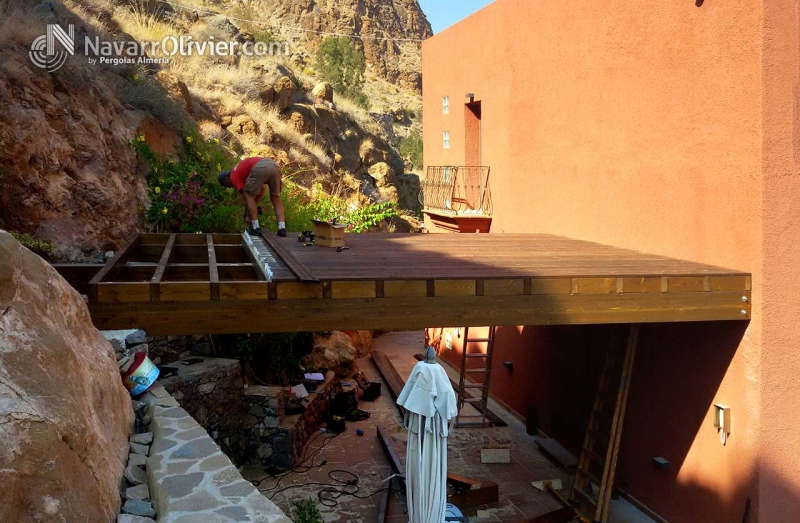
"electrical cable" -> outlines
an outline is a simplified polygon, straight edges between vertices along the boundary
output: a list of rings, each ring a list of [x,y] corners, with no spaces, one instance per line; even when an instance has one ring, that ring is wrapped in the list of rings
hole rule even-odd
[[[339,498],[346,496],[350,496],[359,499],[367,499],[379,493],[394,490],[400,493],[400,490],[392,487],[382,487],[364,495],[359,495],[360,488],[358,484],[360,479],[355,473],[341,469],[334,469],[328,472],[328,476],[333,483],[309,482],[287,486],[273,492],[269,499],[273,500],[276,495],[287,490],[298,488],[306,488],[310,486],[319,486],[324,487],[317,492],[318,501],[322,505],[331,508],[338,506]],[[334,476],[335,473],[349,475],[353,479],[342,479]]]
[[[316,448],[314,452],[310,457],[306,455],[312,443],[321,437],[325,433],[320,431],[307,443],[303,453],[302,460],[290,469],[280,474],[270,476],[272,479],[277,478],[276,484],[269,488],[261,489],[261,484],[269,478],[264,478],[252,484],[261,492],[269,492],[278,488],[282,479],[288,475],[294,473],[304,473],[314,468],[314,460],[328,444],[332,440],[339,436],[338,433],[324,439],[320,447]],[[311,465],[303,465],[310,459]],[[324,459],[320,467],[328,462]]]

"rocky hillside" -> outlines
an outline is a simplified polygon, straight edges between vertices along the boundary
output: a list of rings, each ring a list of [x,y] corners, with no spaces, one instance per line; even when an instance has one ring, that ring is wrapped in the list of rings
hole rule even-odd
[[[356,207],[391,200],[410,210],[415,206],[418,181],[396,150],[400,139],[420,127],[420,95],[392,84],[418,85],[418,43],[363,40],[368,63],[366,91],[374,103],[368,112],[321,84],[313,65],[315,33],[303,33],[307,47],[293,45],[291,56],[173,57],[165,64],[90,64],[83,55],[83,35],[111,41],[135,42],[160,40],[167,35],[246,42],[270,36],[264,26],[239,22],[273,16],[281,24],[373,35],[418,36],[430,35],[430,28],[415,0],[325,2],[264,0],[228,7],[202,3],[203,8],[188,12],[151,0],[120,2],[109,0],[52,0],[22,11],[0,2],[0,54],[0,189],[0,226],[53,243],[55,259],[81,260],[95,257],[119,245],[134,232],[149,228],[145,216],[155,189],[147,183],[152,170],[130,147],[135,138],[142,135],[153,151],[176,162],[185,161],[187,135],[218,145],[232,157],[273,156],[293,181],[310,194],[314,183],[348,200]],[[32,64],[28,54],[32,40],[43,33],[46,23],[75,24],[77,53],[60,69],[50,74]],[[209,181],[217,174],[210,170],[196,174]],[[407,219],[393,224],[408,231]]]
[[[253,5],[258,14],[267,17],[272,23],[270,27],[276,34],[289,39],[296,45],[315,51],[321,37],[319,33],[328,32],[362,36],[357,45],[362,47],[368,64],[379,77],[404,88],[421,91],[420,41],[433,35],[431,27],[417,0],[258,0]]]

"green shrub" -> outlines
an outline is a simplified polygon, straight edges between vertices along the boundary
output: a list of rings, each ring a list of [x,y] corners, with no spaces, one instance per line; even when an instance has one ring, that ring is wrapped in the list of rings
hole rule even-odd
[[[409,136],[401,140],[400,147],[399,149],[402,156],[409,160],[414,167],[420,170],[423,166],[423,141],[421,132],[417,131],[412,131]]]
[[[309,499],[294,502],[292,505],[295,517],[293,518],[294,523],[323,523],[324,520],[319,510],[313,500]]]
[[[366,64],[363,52],[356,47],[348,37],[327,37],[321,43],[316,59],[316,68],[323,80],[331,83],[336,91],[364,106],[368,106],[369,101],[363,90]]]
[[[148,179],[151,204],[146,211],[146,217],[151,230],[163,232],[186,232],[229,233],[240,232],[243,228],[244,204],[235,192],[220,186],[217,180],[218,173],[235,165],[236,159],[216,142],[203,140],[195,132],[185,138],[185,158],[180,161],[160,157],[153,152],[142,136],[137,136],[132,142],[133,147],[150,168]]]
[[[398,216],[398,210],[396,204],[389,202],[373,204],[361,208],[355,204],[349,204],[343,199],[335,195],[330,195],[324,192],[320,184],[314,184],[312,201],[308,205],[315,218],[348,225],[347,232],[358,233],[365,232],[375,228],[384,220]]]
[[[310,353],[314,344],[314,334],[306,331],[297,333],[269,333],[242,335],[223,335],[218,337],[220,349],[222,356],[241,360],[250,366],[250,370],[255,373],[257,378],[267,383],[277,385],[288,386],[303,374],[300,365],[301,358]]]
[[[13,232],[9,233],[22,245],[43,258],[47,259],[51,253],[53,247],[51,242],[35,239],[28,234]]]

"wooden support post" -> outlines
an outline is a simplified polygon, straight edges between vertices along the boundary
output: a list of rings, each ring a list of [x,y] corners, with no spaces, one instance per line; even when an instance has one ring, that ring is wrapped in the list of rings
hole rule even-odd
[[[216,253],[212,234],[207,234],[206,237],[208,253],[209,267],[209,271],[211,299],[217,302],[220,298],[220,290],[218,266],[216,258]]]
[[[150,281],[150,297],[151,301],[160,301],[160,284],[170,259],[172,255],[176,239],[176,234],[171,234],[165,246],[157,267]]]
[[[134,250],[140,243],[140,236],[136,235],[112,258],[108,260],[102,269],[93,277],[89,283],[89,292],[88,296],[90,301],[96,302],[98,297],[98,286],[106,276],[114,276],[118,275],[120,269],[124,266]]]

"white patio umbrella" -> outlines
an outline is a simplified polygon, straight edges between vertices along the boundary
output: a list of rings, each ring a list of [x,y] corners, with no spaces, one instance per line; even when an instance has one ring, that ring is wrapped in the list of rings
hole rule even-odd
[[[435,351],[429,347],[425,360],[415,365],[396,402],[406,409],[404,425],[408,432],[406,467],[406,484],[409,523],[444,523],[446,510],[447,440],[449,432],[449,421],[457,415],[456,396],[446,372],[435,360]]]

